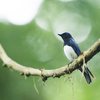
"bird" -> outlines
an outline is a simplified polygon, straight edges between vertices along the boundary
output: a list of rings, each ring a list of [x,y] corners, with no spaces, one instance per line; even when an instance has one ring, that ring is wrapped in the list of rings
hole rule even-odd
[[[64,42],[64,47],[63,45],[64,51],[64,52],[67,58],[72,62],[76,59],[77,59],[78,56],[82,53],[78,45],[75,41],[71,34],[69,32],[65,32],[61,34],[57,34],[60,36],[61,36]],[[88,68],[85,62],[84,72],[83,73],[86,80],[89,85],[92,81],[90,76],[91,74],[92,78],[96,78],[95,77],[92,73]],[[83,70],[82,69],[82,66],[80,66],[79,69],[82,73]]]

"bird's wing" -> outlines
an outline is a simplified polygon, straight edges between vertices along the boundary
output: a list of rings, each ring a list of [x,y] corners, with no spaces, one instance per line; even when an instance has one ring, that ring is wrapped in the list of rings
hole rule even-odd
[[[74,50],[78,56],[81,54],[81,51],[78,45],[75,41],[74,39],[70,39],[70,45]]]

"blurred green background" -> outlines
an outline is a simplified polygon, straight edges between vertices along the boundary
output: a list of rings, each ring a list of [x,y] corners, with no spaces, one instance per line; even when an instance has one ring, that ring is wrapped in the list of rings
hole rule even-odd
[[[64,31],[70,32],[75,39],[78,43],[82,51],[86,50],[90,47],[99,39],[100,35],[100,5],[100,1],[98,0],[92,1],[94,0],[59,0],[61,1],[55,0],[44,0],[41,4],[36,15],[31,22],[28,23],[23,25],[16,25],[9,22],[4,21],[4,22],[0,20],[0,42],[5,50],[9,57],[18,63],[25,66],[41,69],[54,69],[59,68],[68,64],[69,60],[65,57],[63,50],[63,43],[60,38],[57,34],[59,33],[66,32]],[[70,76],[68,75],[64,78],[63,76],[58,79],[56,78],[50,78],[45,82],[45,86],[42,82],[40,77],[36,77],[34,76],[36,86],[39,92],[39,95],[36,91],[34,87],[33,77],[31,76],[25,79],[25,76],[20,76],[19,72],[14,71],[7,68],[3,68],[2,64],[3,64],[1,60],[0,61],[0,100],[62,100],[72,100],[73,98],[74,97],[74,100],[100,100],[100,81],[99,77],[100,71],[100,66],[99,68],[100,63],[99,58],[100,60],[100,55],[99,53],[93,57],[87,64],[90,70],[92,71],[96,78],[90,85],[87,84],[84,78],[85,77],[82,77],[82,81],[80,83],[81,78],[81,74],[78,70],[74,71],[72,74],[73,86],[70,80],[64,81]],[[74,92],[74,96],[73,95]]]

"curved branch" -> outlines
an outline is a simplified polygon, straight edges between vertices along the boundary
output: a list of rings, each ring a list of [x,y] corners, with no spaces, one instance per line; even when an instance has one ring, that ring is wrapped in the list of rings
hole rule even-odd
[[[33,68],[24,66],[17,63],[7,56],[7,55],[4,50],[2,46],[0,44],[0,58],[3,62],[3,66],[5,67],[12,68],[12,69],[17,71],[21,73],[21,75],[31,76],[29,75],[36,76],[41,76],[43,77],[43,81],[45,81],[47,78],[52,77],[59,77],[63,75],[72,73],[74,70],[79,68],[79,66],[82,66],[83,62],[83,55],[85,58],[85,62],[87,62],[95,55],[100,51],[100,38],[97,42],[92,45],[89,49],[81,54],[76,60],[69,64],[63,67],[56,69],[52,70],[38,69]],[[82,54],[84,53],[84,55]]]

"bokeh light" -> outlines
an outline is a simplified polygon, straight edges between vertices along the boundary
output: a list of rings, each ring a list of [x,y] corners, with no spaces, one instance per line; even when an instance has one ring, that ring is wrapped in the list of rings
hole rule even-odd
[[[35,0],[1,0],[0,3],[0,18],[8,21],[13,24],[18,25],[23,25],[28,23],[33,20],[33,19],[36,15],[38,11],[39,7],[43,1],[44,0],[38,0],[38,2]]]
[[[41,6],[41,8],[38,13],[35,19],[38,26],[43,29],[47,31],[53,32],[58,39],[63,40],[57,35],[62,33],[64,32],[68,32],[72,34],[72,35],[78,43],[82,42],[87,39],[88,36],[91,30],[91,19],[89,18],[89,14],[87,9],[85,7],[83,8],[87,10],[85,11],[84,15],[81,14],[79,9],[76,7],[78,3],[77,1],[67,0],[61,0],[58,2],[53,2],[55,3],[50,2]],[[47,9],[44,8],[45,5],[49,5]],[[71,6],[73,5],[73,10]],[[60,6],[55,6],[58,5]]]
[[[3,47],[8,56],[13,60],[20,64],[24,66],[30,67],[38,69],[56,69],[66,65],[70,62],[64,54],[63,49],[63,43],[59,40],[63,40],[57,35],[66,31],[71,33],[74,38],[78,44],[82,52],[86,50],[92,46],[100,37],[100,5],[100,1],[98,0],[41,0],[0,0],[0,43]],[[67,100],[72,100],[74,93],[74,100],[100,100],[100,87],[99,83],[100,69],[99,64],[100,66],[100,55],[99,53],[93,57],[87,64],[88,67],[95,76],[96,80],[92,79],[92,83],[88,86],[84,77],[81,77],[79,70],[75,70],[71,75],[63,76],[59,78],[49,78],[43,85],[40,77],[34,76],[35,82],[33,82],[33,77],[31,76],[26,79],[24,76],[20,76],[18,71],[13,71],[8,68],[3,68],[3,63],[0,59],[0,100],[50,100],[62,100],[60,99]],[[34,83],[35,83],[39,93],[38,95],[34,87]],[[68,81],[68,77],[72,77],[72,82],[70,78]]]

